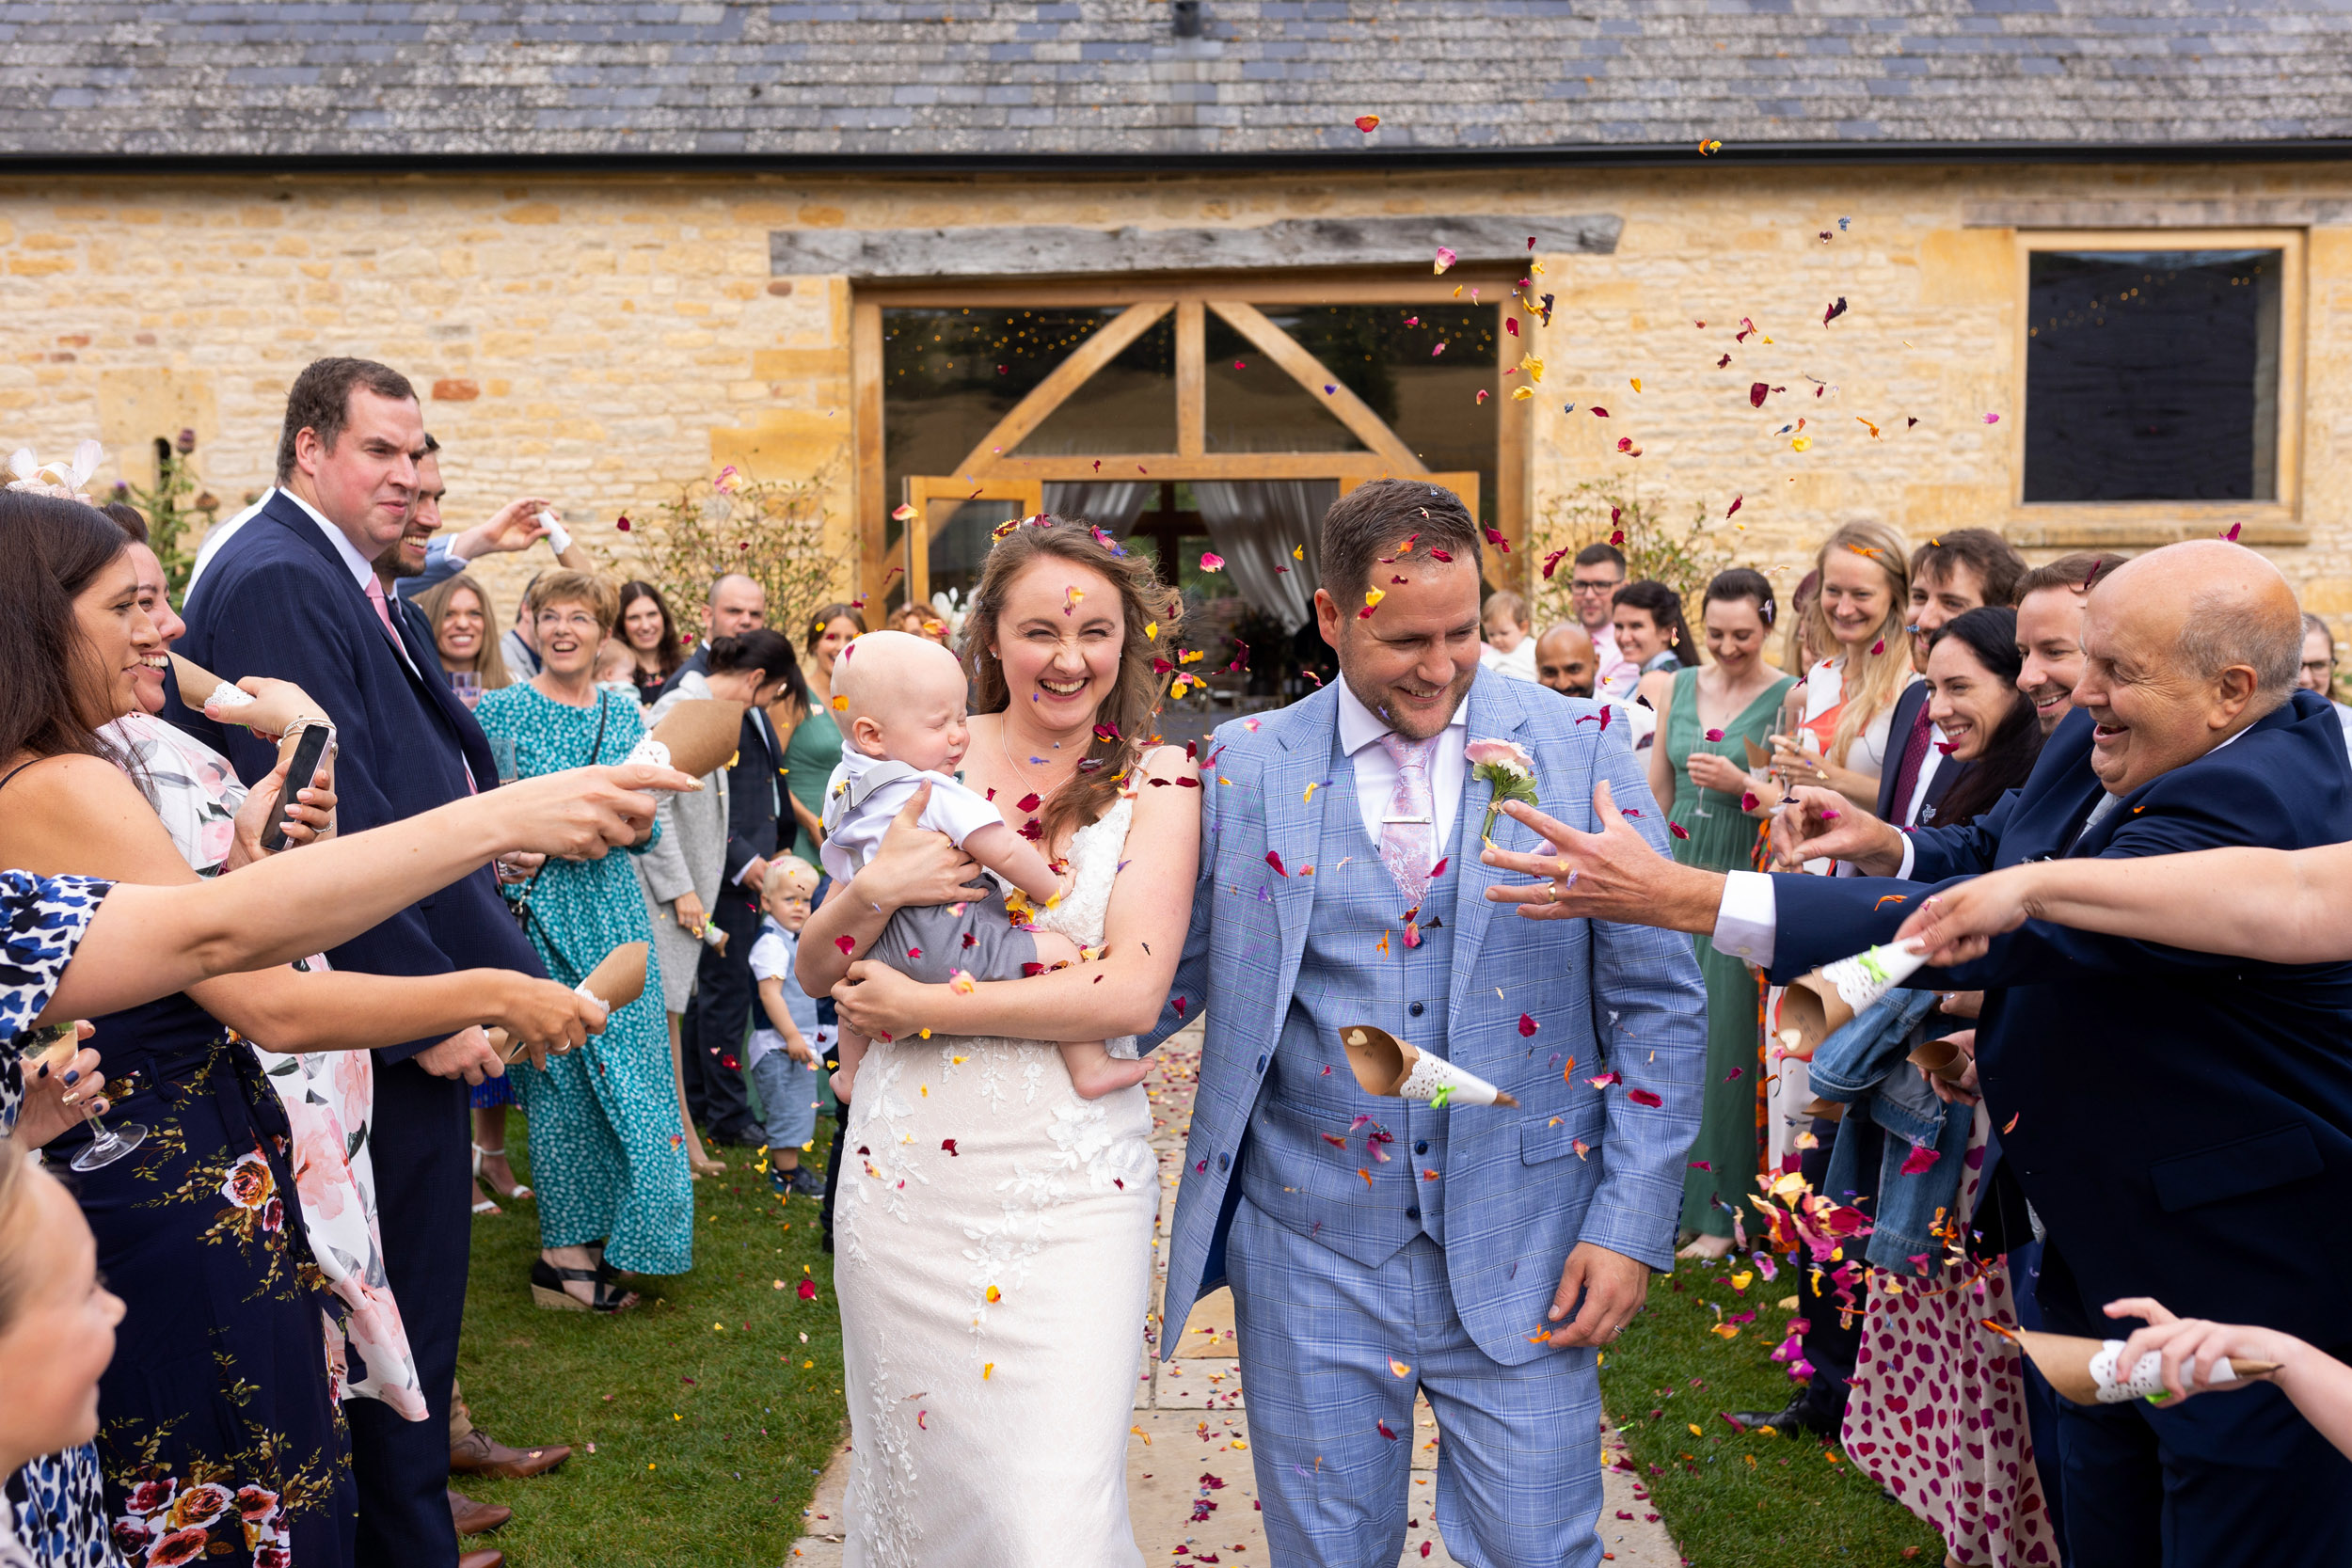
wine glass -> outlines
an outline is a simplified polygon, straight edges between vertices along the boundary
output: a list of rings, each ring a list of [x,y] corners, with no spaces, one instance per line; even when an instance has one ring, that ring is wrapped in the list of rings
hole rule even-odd
[[[518,759],[516,739],[513,736],[492,735],[486,737],[492,752],[497,774],[501,784],[514,783],[518,775]]]
[[[85,1120],[92,1133],[91,1141],[70,1164],[75,1172],[88,1172],[115,1163],[136,1149],[150,1134],[150,1127],[135,1121],[108,1126],[102,1116],[93,1109],[85,1108]],[[78,1042],[78,1022],[70,1022],[33,1033],[23,1053],[28,1062],[49,1052],[61,1040]],[[94,1086],[94,1093],[103,1093],[103,1076]]]

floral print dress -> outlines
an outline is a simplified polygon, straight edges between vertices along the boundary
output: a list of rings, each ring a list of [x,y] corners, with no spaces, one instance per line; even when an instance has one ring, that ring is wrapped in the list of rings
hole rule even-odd
[[[329,1374],[323,1323],[334,1302],[311,1256],[294,1193],[291,1127],[255,1053],[183,993],[91,1020],[115,1119],[145,1123],[150,1134],[130,1156],[72,1178],[74,1194],[96,1240],[98,1268],[126,1305],[114,1356],[100,1381],[98,1453],[115,1547],[141,1567],[334,1568],[352,1561],[357,1515],[347,1437]],[[90,1138],[86,1125],[58,1135],[43,1152],[65,1166]]]
[[[544,1072],[519,1061],[508,1073],[529,1121],[531,1167],[544,1248],[606,1243],[605,1259],[617,1269],[654,1275],[683,1274],[691,1266],[693,1216],[690,1179],[674,1081],[658,954],[649,952],[647,980],[639,1000],[612,1013],[604,1031],[578,1051],[549,1057]],[[529,903],[527,932],[552,979],[576,986],[614,946],[653,940],[647,906],[630,861],[612,855],[577,863],[550,859],[526,890],[507,890]],[[590,706],[573,706],[520,683],[485,694],[474,713],[487,735],[514,738],[519,778],[626,759],[644,732],[634,698],[600,689]]]
[[[283,1101],[294,1143],[294,1170],[312,1257],[341,1305],[324,1326],[337,1398],[364,1397],[380,1399],[408,1420],[425,1420],[427,1408],[412,1352],[384,1266],[371,1142],[373,1103],[373,1057],[370,1052],[283,1053],[252,1045],[265,1077]],[[201,741],[158,718],[134,712],[98,732],[128,760],[128,769],[188,863],[200,877],[218,875],[233,845],[235,816],[248,793],[227,759]],[[313,971],[329,968],[325,955],[311,955],[301,965]]]
[[[20,1045],[16,1039],[46,1006],[70,958],[112,884],[83,878],[39,879],[18,870],[0,871],[0,1133],[14,1130],[24,1095]],[[0,1568],[119,1568],[122,1560],[112,1545],[107,1507],[94,1445],[34,1460],[6,1479],[6,1513],[0,1513]]]

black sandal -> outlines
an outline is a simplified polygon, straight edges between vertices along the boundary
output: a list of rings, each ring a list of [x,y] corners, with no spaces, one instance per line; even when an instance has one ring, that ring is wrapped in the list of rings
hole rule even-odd
[[[628,1309],[636,1305],[632,1292],[617,1287],[601,1269],[557,1268],[543,1258],[532,1262],[531,1273],[533,1305],[544,1309],[594,1312],[608,1314]],[[564,1289],[565,1282],[590,1283],[593,1294],[586,1302]]]

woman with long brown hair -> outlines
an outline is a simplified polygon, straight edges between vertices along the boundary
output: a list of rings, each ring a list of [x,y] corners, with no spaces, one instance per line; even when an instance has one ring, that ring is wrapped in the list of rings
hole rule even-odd
[[[152,1133],[128,1156],[84,1172],[76,1193],[98,1241],[100,1263],[128,1304],[119,1351],[101,1386],[100,1456],[118,1543],[238,1565],[285,1560],[331,1564],[344,1560],[357,1502],[321,1336],[322,1312],[338,1308],[303,1263],[308,1251],[288,1120],[247,1042],[298,1043],[310,1051],[357,1050],[499,1022],[529,1040],[550,1009],[582,1005],[561,986],[494,969],[406,979],[279,968],[208,980],[163,999],[91,1020],[119,1117],[145,1123]],[[0,598],[10,610],[0,621],[0,863],[34,872],[173,884],[197,879],[155,814],[94,735],[98,726],[140,707],[139,688],[163,650],[121,530],[91,506],[48,498],[0,492]],[[91,1131],[77,1127],[50,1144],[72,1158],[91,1142]],[[195,1490],[218,1508],[156,1506]],[[255,1494],[242,1521],[230,1495],[244,1486]]]
[[[1833,532],[1817,552],[1818,595],[1805,612],[1812,641],[1829,655],[1801,673],[1793,723],[1773,737],[1773,768],[1786,782],[1835,788],[1865,812],[1874,810],[1895,700],[1915,677],[1904,624],[1909,599],[1909,544],[1899,532],[1884,523],[1861,522],[1844,525]]]
[[[835,941],[862,952],[898,907],[979,896],[968,862],[935,835],[895,827],[879,852],[807,923],[797,971],[812,996],[834,987],[844,1022],[873,1039],[850,1103],[834,1230],[855,1460],[849,1513],[867,1560],[919,1544],[923,1560],[1136,1562],[1122,1471],[1139,1321],[1147,1301],[1155,1186],[1149,1107],[1140,1085],[1089,1101],[1075,1095],[1055,1041],[1105,1039],[1117,1054],[1163,1009],[1188,922],[1200,841],[1198,780],[1179,752],[1148,744],[1164,685],[1154,657],[1172,664],[1183,609],[1148,563],[1076,524],[1043,516],[1011,526],[993,546],[975,594],[963,651],[976,699],[962,778],[1067,869],[1065,895],[1033,918],[1098,957],[1057,972],[1009,982],[923,985],[871,961],[849,965]]]
[[[619,618],[615,628],[617,640],[628,648],[631,661],[630,679],[638,690],[641,705],[650,707],[656,702],[685,657],[667,602],[657,587],[641,579],[623,583],[619,594]]]

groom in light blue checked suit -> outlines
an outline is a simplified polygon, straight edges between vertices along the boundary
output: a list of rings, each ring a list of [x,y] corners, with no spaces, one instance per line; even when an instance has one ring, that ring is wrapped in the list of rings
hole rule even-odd
[[[1486,896],[1503,876],[1480,863],[1480,831],[1491,791],[1462,757],[1471,739],[1506,738],[1533,756],[1542,808],[1581,827],[1602,778],[1661,850],[1664,828],[1623,734],[1594,705],[1478,670],[1480,531],[1454,495],[1422,483],[1382,480],[1342,499],[1324,519],[1316,607],[1323,636],[1339,650],[1343,681],[1262,721],[1223,725],[1204,770],[1201,863],[1186,948],[1155,1041],[1206,1012],[1206,1045],[1168,1249],[1163,1354],[1172,1355],[1197,1297],[1231,1283],[1258,1485],[1277,1568],[1395,1568],[1407,1527],[1415,1389],[1427,1392],[1441,1431],[1434,1510],[1448,1552],[1470,1568],[1555,1568],[1600,1560],[1596,1354],[1645,1299],[1649,1270],[1670,1268],[1687,1152],[1697,1130],[1705,1048],[1705,997],[1688,938],[1628,925],[1530,921]],[[1362,1091],[1338,1037],[1351,1023],[1374,1023],[1510,1091],[1519,1106],[1433,1108]],[[1495,843],[1531,849],[1532,832],[1499,816]]]

